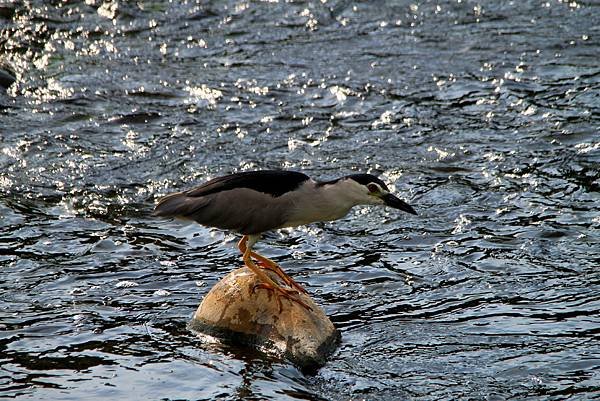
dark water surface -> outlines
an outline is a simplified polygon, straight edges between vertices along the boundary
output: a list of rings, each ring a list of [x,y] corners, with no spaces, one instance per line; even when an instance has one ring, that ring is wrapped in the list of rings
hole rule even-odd
[[[0,95],[0,398],[47,400],[166,399],[386,400],[397,399],[600,399],[600,3],[596,1],[435,1],[189,2],[36,1],[0,4],[0,56],[16,73],[18,82]],[[342,221],[269,234],[259,247],[308,288],[342,331],[343,343],[327,365],[314,375],[306,375],[285,361],[241,348],[204,344],[185,327],[204,293],[240,261],[233,234],[149,217],[157,197],[225,173],[259,168],[290,168],[327,180],[357,171],[377,173],[418,210],[419,216],[372,208],[357,208]]]

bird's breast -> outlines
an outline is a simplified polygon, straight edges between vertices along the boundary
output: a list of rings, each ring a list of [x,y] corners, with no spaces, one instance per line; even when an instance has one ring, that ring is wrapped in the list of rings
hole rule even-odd
[[[294,191],[282,197],[281,201],[287,204],[285,221],[283,227],[293,227],[312,223],[320,221],[329,221],[339,219],[345,216],[356,203],[350,198],[345,195],[344,191],[334,188],[317,186],[314,181],[309,181],[304,184]]]
[[[291,208],[289,215],[287,217],[285,225],[287,227],[295,227],[321,221],[332,221],[342,218],[347,215],[351,207],[352,206],[338,205],[330,205],[315,203],[308,205],[300,205],[302,206],[295,205],[295,207]]]

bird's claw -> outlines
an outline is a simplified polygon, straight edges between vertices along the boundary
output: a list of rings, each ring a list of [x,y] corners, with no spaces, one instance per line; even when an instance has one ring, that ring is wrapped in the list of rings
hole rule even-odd
[[[265,289],[271,291],[273,291],[276,296],[279,308],[280,314],[283,308],[281,300],[281,297],[285,298],[291,301],[299,304],[308,310],[312,312],[312,308],[300,299],[298,297],[299,294],[297,290],[286,289],[279,287],[273,286],[270,284],[263,283],[259,283],[254,285],[252,289],[252,293],[255,293],[256,289]]]
[[[293,288],[297,291],[301,293],[308,294],[308,291],[306,290],[299,284],[289,276],[276,264],[272,265],[265,261],[257,260],[257,264],[264,269],[274,272],[280,278],[284,281],[286,285]]]

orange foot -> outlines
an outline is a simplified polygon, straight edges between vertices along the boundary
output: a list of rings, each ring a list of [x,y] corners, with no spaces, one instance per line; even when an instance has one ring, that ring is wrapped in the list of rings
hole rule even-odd
[[[248,257],[256,259],[261,268],[272,271],[286,283],[290,287],[294,288],[299,292],[307,294],[308,292],[283,271],[279,265],[273,261],[249,249],[247,245],[248,241],[248,235],[244,235],[238,243],[238,248],[244,256],[244,262],[249,268],[257,273],[249,264],[251,262]]]
[[[311,312],[313,309],[300,299],[298,297],[298,292],[294,290],[288,290],[280,287],[265,283],[259,283],[254,286],[252,290],[253,294],[257,289],[265,289],[269,291],[273,291],[276,296],[279,308],[279,312],[282,313],[282,306],[281,297],[285,298],[292,302],[296,302]]]
[[[259,265],[264,269],[269,270],[273,272],[284,281],[286,285],[293,288],[301,293],[308,294],[308,292],[299,284],[283,271],[280,266],[270,260],[266,258],[262,259],[261,255],[254,254],[253,256],[257,259]]]

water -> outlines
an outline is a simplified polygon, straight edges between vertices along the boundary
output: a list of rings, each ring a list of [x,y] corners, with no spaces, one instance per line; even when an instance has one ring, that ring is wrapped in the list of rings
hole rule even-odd
[[[600,135],[600,4],[594,1],[285,2],[89,2],[34,1],[0,6],[0,57],[16,72],[18,82],[0,95],[0,397],[24,399],[309,399],[313,400],[468,399],[600,399]],[[416,217],[390,210],[357,208],[343,221],[269,234],[258,246],[305,286],[342,331],[343,342],[328,364],[315,374],[304,374],[288,362],[243,348],[204,344],[185,327],[205,292],[240,262],[234,235],[196,226],[154,219],[148,215],[159,196],[232,171],[288,167],[326,180],[358,171],[378,174],[420,213]]]

